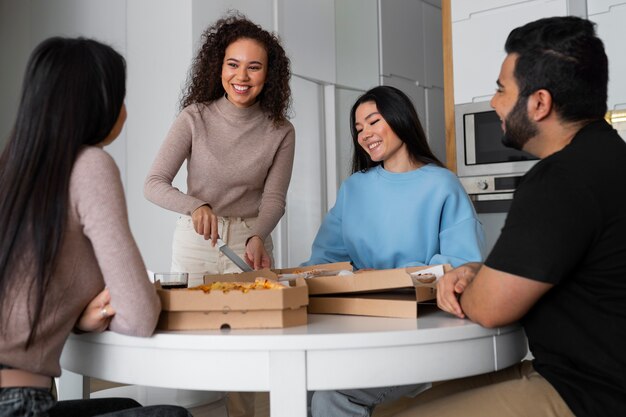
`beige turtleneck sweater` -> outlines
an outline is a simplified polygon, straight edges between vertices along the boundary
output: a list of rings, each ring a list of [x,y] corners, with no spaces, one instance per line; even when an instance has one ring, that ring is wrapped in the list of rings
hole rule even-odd
[[[184,109],[174,122],[158,153],[145,181],[144,192],[147,199],[164,208],[183,214],[189,215],[198,207],[208,203],[216,215],[224,217],[259,217],[249,236],[257,235],[264,239],[270,234],[284,213],[287,189],[290,181],[294,156],[295,132],[291,123],[287,121],[277,129],[257,103],[248,108],[238,108],[223,97],[207,105],[191,105]],[[185,160],[187,160],[187,193],[183,192],[172,186],[172,181]]]
[[[111,295],[111,304],[116,312],[108,327],[116,332],[137,336],[149,336],[154,332],[160,311],[160,303],[154,287],[149,281],[145,266],[130,230],[124,193],[118,168],[108,153],[98,147],[87,147],[79,153],[71,174],[69,194],[69,211],[65,234],[58,256],[58,264],[47,289],[37,337],[28,350],[24,349],[30,330],[29,313],[34,309],[29,286],[32,262],[27,253],[22,257],[16,256],[9,273],[15,277],[0,308],[2,327],[0,334],[0,364],[49,376],[59,376],[61,372],[59,361],[63,345],[85,307],[107,285]]]

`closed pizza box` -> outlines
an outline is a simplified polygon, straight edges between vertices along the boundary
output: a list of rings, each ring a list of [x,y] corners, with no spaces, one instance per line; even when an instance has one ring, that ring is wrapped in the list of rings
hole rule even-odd
[[[219,290],[214,290],[207,293],[201,290],[179,289],[162,289],[157,282],[157,292],[161,300],[162,311],[157,328],[165,330],[195,330],[229,328],[235,329],[258,328],[278,328],[307,324],[308,289],[303,278],[284,282],[285,289],[252,290],[244,292],[237,290],[224,292]],[[213,282],[253,282],[258,278],[277,279],[277,274],[269,269],[235,274],[204,275],[204,284]]]
[[[312,277],[306,280],[310,294],[308,309],[309,314],[343,314],[372,316],[418,318],[418,303],[436,300],[436,279],[452,269],[449,264],[440,265],[356,272],[352,275]]]

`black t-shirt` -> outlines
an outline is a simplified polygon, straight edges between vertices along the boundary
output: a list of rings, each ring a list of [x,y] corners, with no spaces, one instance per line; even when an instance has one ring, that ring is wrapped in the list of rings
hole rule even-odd
[[[535,369],[552,384],[577,416],[626,416],[626,143],[604,120],[591,123],[579,131],[570,144],[560,151],[538,162],[524,177],[519,185],[501,235],[485,263],[493,269],[556,285],[536,303],[522,320],[533,356]]]

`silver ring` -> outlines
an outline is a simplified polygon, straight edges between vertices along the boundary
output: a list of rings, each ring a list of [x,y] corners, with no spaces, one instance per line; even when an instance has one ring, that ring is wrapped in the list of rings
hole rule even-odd
[[[108,313],[106,307],[103,307],[100,312],[102,317],[105,318],[109,317],[108,316]]]

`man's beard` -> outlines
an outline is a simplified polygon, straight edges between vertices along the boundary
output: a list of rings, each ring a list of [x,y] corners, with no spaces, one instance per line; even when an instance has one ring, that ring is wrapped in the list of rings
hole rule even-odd
[[[527,105],[528,97],[519,97],[514,107],[505,118],[504,122],[506,130],[502,138],[502,142],[504,146],[520,150],[521,151],[530,138],[536,136],[538,132],[536,127],[529,118],[527,112]]]

